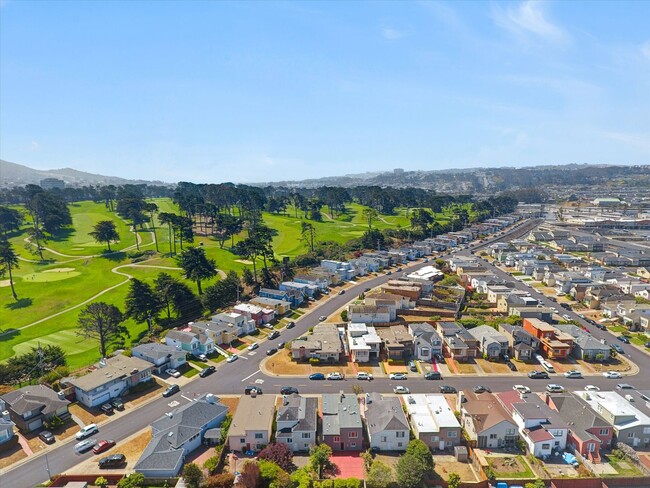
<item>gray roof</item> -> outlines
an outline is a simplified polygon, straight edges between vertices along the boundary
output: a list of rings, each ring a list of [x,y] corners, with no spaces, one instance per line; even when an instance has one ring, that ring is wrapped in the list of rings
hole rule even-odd
[[[469,330],[468,333],[481,342],[485,337],[486,341],[490,339],[494,340],[498,342],[508,342],[508,338],[502,333],[496,330],[492,327],[488,325],[482,325]]]
[[[4,402],[18,415],[22,415],[27,412],[41,408],[41,413],[46,416],[55,412],[61,407],[69,405],[70,402],[64,398],[59,398],[58,394],[50,388],[44,385],[31,385],[9,392],[1,397]]]
[[[180,470],[183,460],[184,452],[183,445],[192,437],[200,433],[210,423],[221,417],[225,417],[228,408],[219,402],[217,397],[205,395],[195,401],[182,406],[161,417],[152,423],[152,438],[134,467],[135,471],[158,470]]]
[[[152,343],[142,344],[132,348],[132,353],[138,353],[153,359],[156,360],[170,356],[176,354],[180,354],[184,355],[186,353],[183,351],[179,351],[176,347],[160,343],[154,342]]]
[[[361,428],[362,424],[359,405],[356,395],[339,393],[340,394],[323,394],[322,401],[322,431],[323,435],[340,435],[341,429],[352,428]]]
[[[586,431],[586,429],[597,427],[612,427],[606,420],[593,410],[589,406],[586,402],[579,398],[571,395],[552,395],[553,402],[558,409],[558,413],[572,431],[582,440],[591,439],[599,439],[594,435]]]
[[[558,413],[552,409],[537,395],[530,395],[522,402],[516,402],[512,404],[512,408],[521,414],[524,419],[544,418],[551,424],[559,428],[566,427],[566,423]]]
[[[127,377],[134,373],[149,370],[154,366],[150,363],[140,358],[118,355],[111,358],[106,358],[104,367],[100,364],[97,369],[83,376],[76,378],[70,378],[69,383],[78,388],[84,391],[89,391],[118,379]]]
[[[609,351],[609,346],[605,345],[588,333],[583,330],[579,327],[572,324],[557,324],[555,327],[559,330],[568,334],[574,338],[574,342],[583,350]]]
[[[381,394],[374,392],[371,395],[371,402],[367,405],[366,416],[367,427],[370,434],[391,430],[409,430],[409,424],[400,401],[398,397],[388,397],[384,398]]]
[[[194,339],[198,339],[198,334],[194,332],[187,331],[183,331],[172,329],[167,332],[166,337],[171,339],[185,343],[191,343]]]
[[[313,397],[306,398],[297,394],[293,394],[283,399],[283,405],[278,409],[277,416],[277,421],[294,421],[295,423],[290,429],[282,430],[277,433],[278,437],[288,436],[295,431],[311,431],[315,432],[317,427],[318,399]]]

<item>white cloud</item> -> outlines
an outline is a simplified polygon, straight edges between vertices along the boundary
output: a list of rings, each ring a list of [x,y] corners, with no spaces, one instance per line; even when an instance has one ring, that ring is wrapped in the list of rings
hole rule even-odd
[[[394,28],[388,27],[383,27],[381,30],[381,34],[384,39],[391,40],[396,40],[401,38],[405,36],[405,33]]]
[[[519,36],[526,37],[532,34],[533,35],[548,41],[557,42],[565,42],[568,38],[568,34],[560,27],[554,24],[546,17],[543,2],[536,0],[527,0],[515,6],[504,8],[499,5],[494,5],[492,9],[492,18],[497,25]]]
[[[29,145],[29,149],[32,151],[38,151],[40,148],[40,144],[36,141],[32,140]]]
[[[650,40],[649,40],[642,44],[641,48],[641,52],[644,56],[646,58],[649,60],[650,60]]]

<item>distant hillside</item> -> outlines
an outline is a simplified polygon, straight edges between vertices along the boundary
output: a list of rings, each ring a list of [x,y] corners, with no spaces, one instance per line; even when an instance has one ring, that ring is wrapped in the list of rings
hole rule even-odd
[[[50,177],[58,178],[64,180],[66,184],[71,186],[100,185],[147,184],[151,185],[166,186],[170,184],[160,181],[130,180],[118,177],[101,175],[80,171],[70,168],[66,168],[50,170],[38,170],[22,165],[2,160],[0,160],[0,186],[5,187],[22,186],[28,184],[39,184],[40,180]]]

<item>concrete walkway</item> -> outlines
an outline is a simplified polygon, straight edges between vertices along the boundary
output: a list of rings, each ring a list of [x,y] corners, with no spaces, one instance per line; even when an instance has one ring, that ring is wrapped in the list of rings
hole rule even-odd
[[[19,444],[20,444],[24,452],[29,456],[30,456],[34,454],[27,441],[19,432],[17,435]]]

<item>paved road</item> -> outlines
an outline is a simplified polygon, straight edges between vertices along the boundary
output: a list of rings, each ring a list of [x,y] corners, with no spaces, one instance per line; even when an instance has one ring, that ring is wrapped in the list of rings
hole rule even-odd
[[[183,387],[181,392],[170,398],[158,398],[153,401],[100,425],[100,432],[95,438],[108,438],[120,441],[149,425],[153,419],[160,417],[176,406],[173,402],[186,403],[196,396],[208,392],[219,394],[241,394],[247,384],[259,384],[267,394],[278,393],[280,386],[296,386],[301,393],[319,393],[344,391],[352,392],[354,385],[360,385],[367,392],[392,392],[393,387],[399,385],[407,386],[413,393],[437,392],[441,384],[454,386],[458,389],[468,389],[478,384],[489,386],[494,391],[510,390],[514,383],[527,385],[535,391],[543,390],[548,381],[509,376],[458,376],[440,381],[427,381],[420,377],[398,382],[387,378],[377,378],[371,382],[348,379],[341,381],[311,381],[305,378],[280,378],[265,376],[259,369],[259,362],[266,357],[266,351],[281,341],[291,341],[318,323],[318,317],[322,315],[329,316],[365,290],[382,284],[395,276],[381,275],[347,289],[345,295],[334,295],[298,320],[295,328],[282,331],[279,338],[270,342],[264,342],[254,355],[243,353],[240,359],[230,364],[221,363],[216,373],[206,378],[199,378]],[[32,457],[26,462],[10,470],[0,471],[0,488],[16,488],[31,487],[46,480],[49,474],[63,473],[83,460],[93,457],[92,453],[78,455],[73,452],[73,438],[46,452]],[[524,223],[511,232],[485,241],[475,250],[488,245],[492,242],[520,237],[528,232],[541,221],[535,220]],[[583,380],[566,380],[562,377],[562,384],[567,387],[579,388],[587,384],[593,384],[602,388],[612,387],[616,382],[599,377],[590,377]],[[644,363],[647,359],[643,352],[626,345],[626,353],[645,371],[649,370]],[[638,387],[650,387],[650,375],[641,374],[632,382]],[[412,271],[428,264],[419,262],[410,266],[405,266],[403,271]],[[594,336],[613,340],[612,335],[595,329]],[[510,277],[498,268],[494,268],[495,273],[505,277]],[[517,287],[534,292],[518,282]],[[545,303],[552,304],[543,298],[538,296]],[[469,254],[469,249],[459,254]]]

